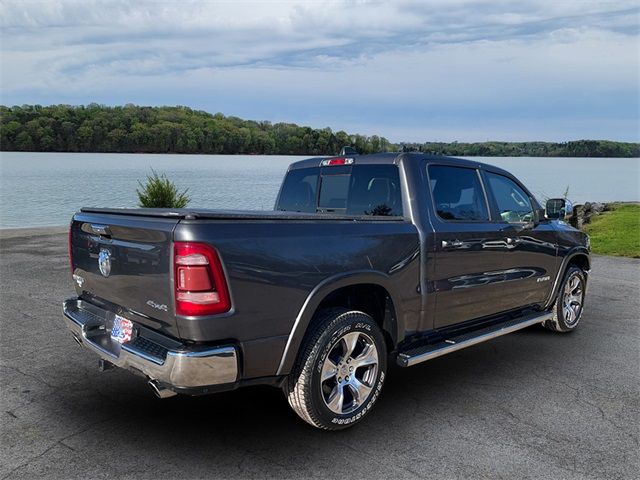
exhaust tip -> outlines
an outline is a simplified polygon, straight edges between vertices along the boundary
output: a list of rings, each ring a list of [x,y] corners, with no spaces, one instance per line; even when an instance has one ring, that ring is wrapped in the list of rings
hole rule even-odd
[[[77,335],[73,334],[73,338],[75,342],[79,345],[82,345],[82,342]]]
[[[169,398],[178,395],[171,390],[167,388],[163,387],[154,380],[149,380],[148,384],[154,394],[157,397],[161,399]]]
[[[100,372],[106,372],[115,368],[115,365],[108,361],[103,359],[99,359],[98,368]]]

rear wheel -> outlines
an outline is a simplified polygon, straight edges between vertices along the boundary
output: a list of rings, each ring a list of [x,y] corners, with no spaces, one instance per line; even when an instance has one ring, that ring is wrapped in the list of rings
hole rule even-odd
[[[586,276],[584,272],[576,266],[570,266],[565,274],[565,276],[552,311],[553,318],[544,322],[544,326],[549,329],[558,332],[569,332],[575,330],[580,322],[583,311],[586,287]]]
[[[343,429],[360,421],[371,409],[378,397],[385,379],[387,354],[384,338],[378,326],[371,317],[362,312],[343,309],[332,309],[321,314],[303,346],[297,362],[284,387],[284,391],[293,410],[304,420],[316,427],[331,430]]]

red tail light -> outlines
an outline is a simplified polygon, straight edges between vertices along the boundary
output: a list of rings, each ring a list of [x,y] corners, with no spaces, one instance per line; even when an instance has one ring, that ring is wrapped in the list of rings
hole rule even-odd
[[[177,315],[194,316],[210,315],[222,313],[229,311],[231,306],[226,280],[218,254],[213,248],[205,244],[190,242],[175,242],[174,248],[175,301]]]
[[[333,158],[335,159],[330,159],[322,160],[321,162],[321,166],[328,166],[347,165],[351,165],[355,162],[353,158]]]

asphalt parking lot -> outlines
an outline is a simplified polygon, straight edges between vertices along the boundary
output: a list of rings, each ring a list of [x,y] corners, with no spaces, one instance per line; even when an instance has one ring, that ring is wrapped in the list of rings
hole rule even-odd
[[[637,478],[640,470],[640,260],[595,256],[585,315],[578,331],[568,335],[554,334],[536,326],[408,369],[393,368],[381,397],[368,421],[350,430],[336,433],[317,431],[296,417],[279,390],[261,386],[206,397],[155,399],[142,379],[123,371],[97,372],[97,357],[77,346],[62,324],[61,301],[73,293],[66,255],[66,235],[34,229],[26,238],[23,233],[0,233],[0,400],[0,478],[273,478]]]

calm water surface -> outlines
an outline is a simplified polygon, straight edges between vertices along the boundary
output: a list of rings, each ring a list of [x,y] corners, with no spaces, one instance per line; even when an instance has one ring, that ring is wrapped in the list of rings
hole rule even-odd
[[[137,180],[143,180],[152,168],[159,172],[164,172],[181,188],[188,188],[192,200],[190,206],[208,208],[271,209],[287,166],[292,162],[305,157],[285,156],[167,155],[135,154],[31,153],[4,152],[0,154],[0,228],[60,225],[67,224],[75,211],[84,206],[115,207],[135,207],[137,203]],[[561,196],[569,185],[569,198],[578,203],[589,201],[640,201],[640,159],[598,158],[577,158],[475,157],[475,159],[507,169],[520,178],[540,200],[546,197]]]

